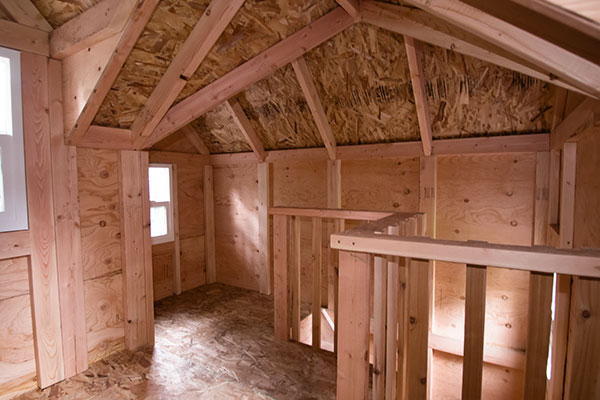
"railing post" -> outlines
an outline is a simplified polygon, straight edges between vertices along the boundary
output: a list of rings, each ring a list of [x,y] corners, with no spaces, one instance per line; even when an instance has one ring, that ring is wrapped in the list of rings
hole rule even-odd
[[[386,280],[387,270],[386,260],[380,256],[374,256],[374,267],[373,306],[374,310],[373,315],[374,320],[373,355],[373,400],[383,400],[385,395],[385,370],[386,364],[385,360],[386,354],[386,294],[387,284]]]
[[[290,330],[289,317],[289,310],[290,306],[288,292],[288,233],[290,217],[282,215],[274,215],[273,221],[274,227],[273,241],[274,263],[274,319],[275,337],[280,340],[289,341]]]
[[[354,399],[361,400],[368,398],[369,377],[370,301],[370,289],[371,285],[370,272],[370,258],[369,254],[340,251],[339,278],[339,299],[337,311],[339,315],[337,330],[338,334],[337,392],[337,399],[350,400]]]
[[[313,268],[313,283],[312,314],[312,348],[321,349],[321,276],[322,250],[322,222],[321,218],[315,217],[312,220],[312,226],[313,230],[312,235],[312,246]]]
[[[428,360],[429,348],[428,344],[429,322],[429,289],[430,285],[429,272],[429,262],[426,260],[411,259],[409,263],[408,280],[409,278],[409,318],[407,358],[408,362],[407,371],[407,385],[408,399],[413,400],[427,399],[427,386]]]
[[[293,217],[293,259],[291,263],[290,283],[291,301],[291,316],[292,340],[299,341],[300,339],[301,307],[301,230],[302,232],[301,218],[298,216]]]
[[[397,367],[400,368],[397,362],[398,346],[398,302],[400,286],[399,277],[399,268],[398,257],[392,257],[388,259],[387,278],[387,313],[386,318],[387,322],[386,341],[386,378],[385,395],[387,399],[396,399],[396,387],[397,381],[396,379]],[[398,227],[390,227],[387,234],[394,235],[398,235]]]
[[[481,399],[482,391],[483,354],[484,346],[485,309],[486,289],[486,266],[467,265],[466,279],[465,310],[465,324],[464,347],[462,391],[462,400],[476,400]]]

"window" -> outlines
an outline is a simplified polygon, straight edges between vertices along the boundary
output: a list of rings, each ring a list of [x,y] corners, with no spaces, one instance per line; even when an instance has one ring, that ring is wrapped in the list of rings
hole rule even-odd
[[[164,243],[174,241],[173,218],[173,206],[172,201],[173,197],[172,188],[172,166],[168,164],[151,164],[149,168],[149,187],[150,209],[151,232],[152,242],[154,244]]]
[[[24,156],[22,106],[21,93],[20,52],[0,47],[0,232],[4,232],[28,229],[27,208]]]

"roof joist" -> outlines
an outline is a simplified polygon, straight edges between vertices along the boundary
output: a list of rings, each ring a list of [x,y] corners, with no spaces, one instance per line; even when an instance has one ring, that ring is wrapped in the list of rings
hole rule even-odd
[[[174,106],[170,109],[151,135],[145,142],[143,147],[148,148],[178,129],[196,119],[245,89],[327,40],[351,25],[355,21],[343,9],[337,8],[324,16],[271,47],[263,52]]]
[[[432,14],[450,23],[457,25],[471,33],[479,36],[493,44],[545,70],[594,97],[600,97],[600,65],[595,64],[575,54],[509,23],[462,2],[457,0],[407,0],[408,3]]]
[[[331,160],[336,160],[336,141],[320,99],[311,74],[303,57],[302,56],[291,62],[299,83],[310,109],[316,125]]]
[[[16,23],[46,32],[51,32],[53,28],[42,15],[32,2],[29,0],[0,0],[0,9],[10,18]]]
[[[210,155],[210,151],[204,142],[200,137],[198,133],[195,128],[191,125],[187,125],[181,129],[183,133],[186,138],[201,155]]]
[[[360,17],[359,6],[359,0],[336,0],[337,3],[351,16],[355,19],[357,19]]]
[[[189,79],[200,65],[243,4],[245,0],[213,0],[204,12],[164,74],[143,108],[134,121],[131,127],[134,137],[134,145],[141,146],[163,118]]]
[[[264,147],[247,117],[246,116],[240,104],[236,100],[232,99],[225,102],[225,105],[227,109],[231,114],[234,121],[253,151],[256,157],[260,162],[264,161],[266,155]]]

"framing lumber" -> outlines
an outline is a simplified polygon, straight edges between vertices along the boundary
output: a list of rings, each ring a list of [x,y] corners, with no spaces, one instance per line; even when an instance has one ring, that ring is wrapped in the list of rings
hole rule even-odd
[[[375,256],[373,264],[374,273],[373,310],[373,370],[372,374],[373,388],[373,400],[383,400],[385,397],[386,356],[386,320],[387,312],[386,308],[387,304],[387,264],[386,259],[380,256]]]
[[[368,398],[369,381],[370,297],[371,280],[370,273],[370,256],[366,254],[347,252],[340,252],[339,287],[339,296],[338,325],[336,329],[338,333],[337,370],[337,399],[360,400]]]
[[[553,150],[561,149],[565,143],[577,141],[594,134],[600,134],[600,100],[587,98],[567,116],[564,119],[559,125],[552,130],[550,137],[550,145]]]
[[[430,156],[432,152],[432,141],[433,139],[430,115],[425,87],[425,78],[423,72],[421,43],[410,37],[405,36],[404,39],[413,93],[419,126],[421,139],[423,146],[423,152],[425,156]]]
[[[122,32],[135,9],[138,2],[134,0],[103,0],[74,18],[55,29],[50,35],[50,54],[52,58],[61,60],[92,46],[110,37]]]
[[[179,217],[180,213],[179,209],[178,190],[178,175],[177,164],[173,163],[172,162],[171,167],[172,174],[171,179],[171,191],[173,218],[174,242],[174,259],[173,282],[173,290],[176,295],[180,295],[182,291],[181,260],[180,231]]]
[[[486,40],[540,67],[561,78],[566,82],[595,97],[600,96],[600,66],[528,32],[497,18],[483,12],[458,0],[407,0],[408,3],[451,23],[458,25],[475,35],[479,35]]]
[[[61,75],[61,62],[51,59],[48,63],[48,76],[49,112],[52,160],[53,195],[56,243],[56,253],[60,294],[60,304],[65,378],[69,378],[88,369],[87,331],[86,324],[83,268],[82,263],[77,158],[76,148],[64,145]]]
[[[77,147],[102,149],[119,150],[129,150],[133,148],[132,135],[131,130],[93,125],[89,127],[89,128],[87,133],[77,145]]]
[[[271,246],[271,239],[270,219],[268,211],[271,204],[271,167],[269,163],[259,163],[257,167],[258,173],[257,181],[258,183],[258,211],[259,233],[259,257],[260,261],[259,270],[259,292],[270,295],[272,291],[272,282],[271,277],[272,273]]]
[[[452,139],[433,140],[433,155],[455,155],[501,153],[536,152],[549,150],[549,135],[545,133],[538,134]],[[407,142],[338,146],[336,152],[338,160],[379,159],[402,157],[414,157],[423,155],[423,147],[420,141]],[[329,154],[325,148],[312,148],[310,149],[277,150],[267,151],[265,161],[272,162],[287,160],[329,160]],[[248,163],[257,162],[254,154],[246,152],[244,153],[220,154],[212,154],[210,158],[212,165],[226,165],[240,163]]]
[[[69,112],[73,114],[66,123],[66,137],[67,143],[77,145],[85,135],[102,103],[116,79],[121,69],[160,0],[144,0],[137,7],[129,19],[127,25],[119,36],[119,40],[106,65],[95,84],[87,99],[85,101],[74,106],[71,104]],[[72,100],[66,98],[66,104]]]
[[[409,316],[408,335],[407,358],[408,362],[407,379],[407,387],[408,399],[424,400],[427,398],[428,388],[430,384],[428,377],[429,369],[429,346],[428,342],[429,334],[429,313],[430,281],[429,264],[427,260],[421,259],[410,259],[408,267],[408,284]]]
[[[359,0],[336,0],[336,1],[351,17],[355,19],[359,19],[360,17],[359,4]]]
[[[510,52],[462,29],[419,9],[415,9],[373,1],[362,0],[360,4],[361,16],[362,21],[427,43],[486,61],[565,88],[570,90],[581,91],[572,85],[560,79],[547,71],[520,57],[516,56]]]
[[[342,202],[341,179],[341,160],[327,160],[327,205],[329,209],[341,209]],[[327,304],[329,310],[336,310],[337,292],[337,282],[338,276],[337,272],[338,262],[338,252],[330,248],[329,244],[327,245],[328,253],[327,264],[328,286],[328,299]],[[327,237],[339,229],[339,222],[335,221],[331,222],[326,222],[326,231]]]
[[[185,125],[181,130],[187,139],[201,155],[210,155],[210,151],[204,142],[200,137],[198,133],[194,127],[190,125]]]
[[[535,181],[536,187],[535,191],[534,212],[534,221],[532,245],[546,245],[549,216],[550,171],[551,167],[550,162],[550,152],[536,152],[536,176]]]
[[[312,218],[316,217],[320,218],[343,219],[365,221],[374,221],[392,215],[396,213],[390,212],[367,211],[353,210],[331,209],[305,208],[277,207],[273,207],[269,208],[269,215],[279,215],[296,216]],[[412,216],[412,213],[406,213],[407,216]]]
[[[466,268],[465,311],[464,338],[464,350],[462,382],[462,399],[474,400],[481,399],[482,395],[483,362],[486,294],[486,272],[487,268],[485,266],[473,265],[468,264]]]
[[[493,244],[485,242],[468,241],[466,242],[436,239],[424,237],[397,237],[356,230],[331,235],[331,247],[339,250],[418,258],[459,263],[492,266],[512,269],[550,273],[564,273],[575,275],[600,278],[600,269],[597,268],[600,261],[600,250],[569,250],[538,246],[520,246]]]
[[[64,366],[62,332],[60,311],[58,267],[56,256],[53,196],[51,141],[49,119],[48,76],[47,61],[45,57],[28,53],[21,53],[23,114],[29,117],[23,119],[24,145],[25,153],[27,197],[31,243],[31,253],[29,265],[29,276],[33,329],[33,339],[35,354],[38,385],[44,388],[64,379]]]
[[[204,206],[205,236],[205,258],[207,278],[207,283],[213,283],[217,281],[216,266],[215,230],[214,209],[214,190],[213,167],[210,165],[205,165],[203,173],[203,184]]]
[[[147,176],[148,166],[148,152],[119,151],[119,175],[121,211],[121,242],[123,269],[123,288],[125,331],[125,340],[127,348],[132,350],[144,345],[154,343],[154,328],[151,242],[149,220],[148,180]]]
[[[291,62],[298,81],[307,102],[316,125],[331,160],[336,160],[336,141],[327,118],[326,114],[321,102],[311,74],[303,57],[302,56]]]
[[[401,289],[398,257],[392,257],[387,260],[387,279],[386,332],[386,352],[385,383],[385,399],[395,399],[397,388],[397,375],[398,365],[398,330],[399,292]],[[398,235],[399,231],[399,227],[390,227],[387,234],[394,235]]]
[[[331,38],[352,24],[354,20],[342,8],[337,8],[324,16],[266,50],[222,77],[171,108],[145,143],[143,147],[149,147],[188,123],[196,119],[238,93],[267,76],[278,69]]]
[[[293,257],[290,266],[290,283],[291,305],[291,324],[292,340],[299,342],[300,336],[301,306],[301,269],[302,265],[301,254],[301,244],[302,222],[301,218],[297,217],[292,218],[293,224],[292,228],[293,232],[292,251]]]
[[[33,28],[10,21],[0,19],[0,46],[1,46],[48,57],[50,53],[49,48],[49,36],[48,32]]]
[[[231,115],[236,125],[239,129],[251,148],[259,162],[265,161],[266,155],[263,144],[259,138],[241,106],[235,99],[225,101],[225,105],[228,111]]]
[[[576,168],[577,143],[572,142],[568,142],[563,145],[561,169],[562,169],[561,178],[562,176],[560,196],[561,194],[560,205],[560,248],[573,249],[575,208]]]
[[[322,219],[315,217],[312,220],[312,289],[312,347],[316,349],[321,349],[321,289],[322,271],[321,267],[322,263]]]
[[[205,58],[245,1],[243,0],[212,0],[191,32],[155,88],[142,109],[132,124],[131,128],[133,132],[135,145],[140,146],[154,130],[174,102],[181,91]]]
[[[26,256],[31,254],[31,243],[30,232],[27,230],[21,231],[5,232],[0,235],[0,260],[19,257]]]
[[[30,0],[0,0],[0,10],[15,22],[19,24],[43,31],[47,32],[51,32],[53,28]]]
[[[511,0],[500,3],[481,0],[461,0],[464,2],[484,12],[520,28],[532,34],[570,51],[596,64],[600,64],[600,55],[597,49],[600,48],[600,27],[583,17],[563,9],[547,1],[533,0]]]
[[[290,223],[291,218],[289,216],[277,215],[273,217],[273,247],[274,269],[274,325],[275,337],[280,340],[287,341],[290,337],[290,330],[289,315],[290,301],[288,290],[288,265],[290,261],[288,251],[288,242]]]

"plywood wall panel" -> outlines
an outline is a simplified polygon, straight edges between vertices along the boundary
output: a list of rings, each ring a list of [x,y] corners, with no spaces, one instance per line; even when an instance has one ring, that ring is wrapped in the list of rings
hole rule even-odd
[[[253,164],[240,164],[214,167],[215,227],[216,247],[217,281],[227,284],[255,290],[259,290],[259,281],[258,220],[257,210],[258,202],[257,166]]]
[[[122,274],[118,272],[94,279],[84,281],[86,312],[86,322],[88,333],[88,341],[89,361],[92,362],[101,359],[113,352],[124,348],[123,299],[122,278]]]
[[[418,210],[419,206],[419,158],[401,158],[397,159],[367,160],[342,161],[342,207],[348,209],[358,209],[378,211],[400,211],[412,212]]]
[[[153,281],[153,286],[154,302],[174,294],[174,268],[175,260],[174,253],[175,249],[174,242],[169,242],[152,246]]]
[[[28,265],[28,261],[27,257],[22,257],[18,258],[10,259],[0,261],[0,301],[6,299],[27,294],[29,293]]]
[[[181,282],[182,292],[202,285],[206,283],[205,257],[204,252],[204,246],[205,240],[204,236],[197,236],[184,239],[180,241],[182,273]]]
[[[78,164],[80,211],[84,280],[101,276],[121,269],[120,224],[117,151],[85,149],[79,148],[77,152]]]

